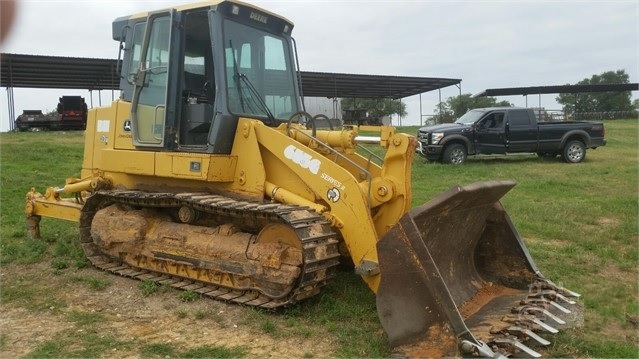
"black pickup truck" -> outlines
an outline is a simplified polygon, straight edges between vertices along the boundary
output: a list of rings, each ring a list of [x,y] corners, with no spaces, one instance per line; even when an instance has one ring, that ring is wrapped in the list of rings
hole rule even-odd
[[[489,154],[534,153],[544,157],[553,157],[559,155],[568,163],[578,163],[584,160],[587,148],[595,148],[606,145],[604,124],[600,123],[583,121],[538,122],[533,109],[512,107],[496,107],[494,108],[479,108],[470,110],[456,121],[452,123],[423,127],[418,130],[418,152],[430,161],[439,161],[452,164],[461,164],[465,162],[468,155]]]

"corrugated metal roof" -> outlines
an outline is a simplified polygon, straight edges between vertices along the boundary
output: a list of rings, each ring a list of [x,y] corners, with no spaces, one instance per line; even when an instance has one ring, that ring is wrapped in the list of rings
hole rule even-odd
[[[619,91],[635,91],[639,90],[639,83],[630,83],[628,84],[606,84],[584,85],[566,85],[544,86],[517,87],[509,88],[505,88],[487,89],[484,91],[473,96],[475,97],[496,96],[523,95],[548,94],[561,93],[575,93],[596,92]]]
[[[304,96],[315,97],[344,98],[387,98],[398,99],[458,84],[462,81],[457,79],[422,77],[415,77],[372,75],[313,72],[301,72],[302,83]]]
[[[71,89],[104,90],[119,88],[119,79],[116,73],[117,60],[107,59],[27,55],[2,53],[0,57],[1,66],[0,71],[0,82],[2,87],[48,88]]]
[[[1,53],[0,86],[7,87],[45,88],[101,90],[119,89],[119,79],[116,72],[117,60],[113,59],[85,58],[15,54]],[[351,74],[315,72],[300,72],[304,97],[354,98],[387,98],[398,99],[442,88],[461,83],[460,79]]]

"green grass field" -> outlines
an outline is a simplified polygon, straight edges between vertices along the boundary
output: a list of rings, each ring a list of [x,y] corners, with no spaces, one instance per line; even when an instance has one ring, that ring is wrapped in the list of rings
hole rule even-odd
[[[583,163],[571,165],[530,155],[470,158],[466,164],[457,166],[427,163],[416,154],[413,165],[413,205],[422,204],[455,184],[468,184],[479,181],[513,179],[519,184],[503,198],[502,202],[527,245],[537,265],[545,276],[581,294],[586,309],[584,328],[563,331],[551,338],[553,343],[544,354],[551,357],[635,358],[639,356],[637,325],[638,310],[638,222],[639,128],[637,120],[606,121],[608,145],[596,150],[589,150]],[[76,242],[77,230],[73,223],[47,219],[42,220],[43,241],[36,241],[26,238],[23,210],[26,191],[32,186],[42,193],[50,186],[63,186],[65,178],[79,176],[82,159],[83,134],[79,132],[0,133],[0,196],[1,226],[0,263],[3,269],[46,263],[51,272],[59,276],[82,281],[86,287],[102,290],[110,285],[108,279],[76,278],[75,270],[87,265]],[[257,330],[278,339],[288,336],[307,338],[319,332],[328,333],[335,340],[334,357],[385,357],[391,354],[376,313],[374,296],[355,274],[344,272],[321,295],[280,312],[272,313],[246,308],[244,314]],[[88,340],[70,331],[63,341],[50,341],[30,353],[27,357],[110,357],[109,345],[122,345],[143,357],[245,356],[243,351],[207,347],[186,351],[168,344],[104,343],[107,338]],[[56,299],[56,288],[47,288],[46,295],[27,280],[1,276],[1,307],[18,307],[37,312],[60,306]],[[108,320],[96,314],[77,311],[59,312],[59,319],[87,327],[102,325]],[[9,345],[3,333],[0,337],[0,349]],[[416,127],[400,129],[415,135]],[[176,290],[175,297],[189,297]]]

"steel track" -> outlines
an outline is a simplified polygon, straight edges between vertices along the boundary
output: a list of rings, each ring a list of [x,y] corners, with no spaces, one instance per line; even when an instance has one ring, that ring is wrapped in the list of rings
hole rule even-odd
[[[323,286],[334,276],[334,272],[339,262],[338,241],[335,233],[328,222],[319,214],[307,208],[276,203],[257,203],[232,199],[224,196],[201,193],[152,193],[140,191],[126,191],[110,190],[97,192],[88,198],[82,210],[80,221],[80,241],[85,255],[95,267],[116,274],[140,280],[147,280],[185,290],[190,290],[211,298],[265,308],[274,308],[292,304],[300,300],[316,295]],[[290,226],[296,234],[301,244],[303,261],[301,274],[292,290],[284,295],[276,297],[269,296],[254,289],[238,288],[230,288],[193,278],[181,276],[175,273],[160,272],[127,264],[123,260],[104,253],[94,241],[91,234],[91,222],[96,212],[108,205],[116,203],[141,208],[178,208],[186,206],[198,211],[221,217],[232,223],[241,222],[243,227],[257,231],[264,225],[270,223],[281,223]],[[182,273],[189,273],[200,269],[190,264],[179,264],[191,267]],[[150,259],[156,263],[163,259],[154,258]],[[301,217],[299,211],[305,211]],[[141,264],[146,260],[142,257]]]

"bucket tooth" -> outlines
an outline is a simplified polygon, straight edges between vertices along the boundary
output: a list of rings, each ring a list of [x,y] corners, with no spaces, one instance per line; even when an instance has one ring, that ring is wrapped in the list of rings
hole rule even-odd
[[[570,314],[571,312],[570,310],[562,306],[555,301],[550,301],[550,305],[551,305],[562,312],[566,314]]]
[[[565,302],[572,305],[576,304],[576,302],[568,298],[561,294],[557,293],[557,298],[564,302]]]
[[[569,290],[565,288],[561,288],[561,289],[559,294],[562,294],[566,296],[577,298],[581,297],[581,295],[580,294]]]
[[[493,340],[493,344],[499,347],[505,347],[508,352],[513,353],[517,353],[518,351],[522,352],[531,357],[536,358],[541,357],[541,354],[530,348],[522,343],[518,340],[514,338],[501,338]]]
[[[533,331],[545,331],[555,335],[559,330],[551,326],[537,318],[533,315],[529,314],[523,314],[519,313],[518,315],[510,315],[502,317],[502,321],[509,323],[515,326],[523,327],[529,329]]]
[[[559,330],[545,323],[537,318],[532,317],[531,321],[543,329],[553,334],[555,334],[559,332]]]
[[[567,323],[565,321],[558,317],[553,314],[547,310],[543,308],[536,307],[530,306],[524,306],[526,307],[521,307],[521,309],[520,310],[527,313],[534,314],[538,317],[546,317],[551,319],[558,324],[562,325]]]
[[[554,283],[548,279],[544,278],[539,278],[535,284],[531,285],[531,292],[533,288],[548,289],[553,290],[565,297],[569,297],[578,298],[581,296],[580,294],[559,286]]]
[[[561,301],[568,304],[572,305],[576,304],[576,302],[568,298],[555,290],[541,290],[539,291],[533,292],[528,295],[528,299],[545,299],[556,302]]]
[[[469,354],[473,354],[482,357],[497,359],[503,359],[508,358],[502,354],[498,352],[494,352],[487,344],[481,341],[473,342],[467,340],[463,340],[461,344],[461,348],[464,353]]]
[[[525,305],[541,305],[546,309],[551,309],[551,307],[553,307],[557,309],[566,314],[570,314],[571,312],[570,310],[562,306],[555,301],[543,298],[534,298],[530,299],[527,299],[523,300],[520,304]]]
[[[542,298],[551,299],[555,297],[557,293],[557,291],[550,289],[544,289],[534,288],[536,289],[528,294],[528,298]]]
[[[550,300],[545,298],[533,297],[530,296],[520,301],[520,305],[523,306],[533,306],[542,308],[546,309],[550,309]]]
[[[507,329],[507,332],[518,337],[520,340],[524,341],[529,339],[535,341],[538,345],[546,346],[550,344],[550,342],[534,333],[533,331],[529,329],[516,326],[512,326]]]

